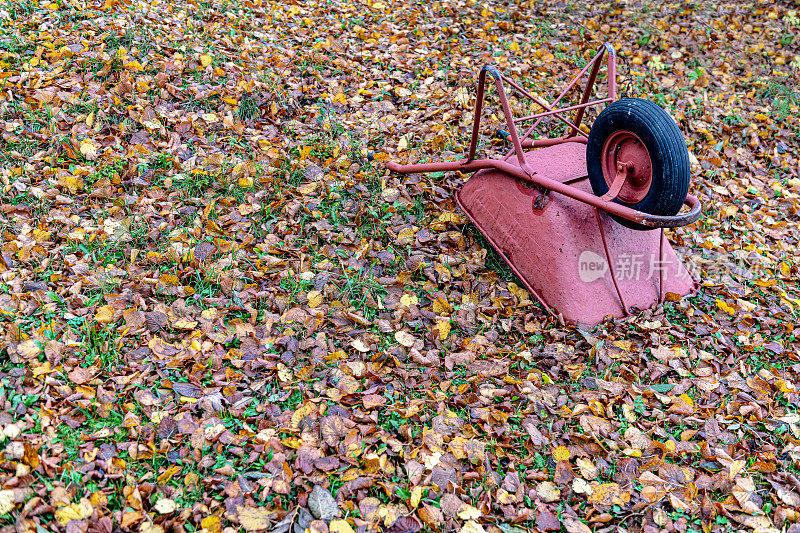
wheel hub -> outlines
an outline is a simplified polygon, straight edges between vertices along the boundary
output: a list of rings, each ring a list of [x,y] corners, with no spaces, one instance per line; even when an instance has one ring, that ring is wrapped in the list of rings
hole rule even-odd
[[[602,166],[603,174],[607,187],[611,188],[617,175],[618,164],[622,164],[626,173],[626,180],[616,197],[627,204],[634,204],[643,200],[649,192],[652,184],[652,166],[649,153],[639,137],[635,134],[626,130],[619,130],[610,135],[604,145],[602,152]]]

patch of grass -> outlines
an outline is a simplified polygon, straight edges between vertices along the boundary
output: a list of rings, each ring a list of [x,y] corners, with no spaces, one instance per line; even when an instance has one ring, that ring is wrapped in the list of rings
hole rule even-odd
[[[113,327],[109,327],[95,328],[91,326],[86,326],[85,335],[81,344],[84,349],[86,354],[84,363],[88,366],[99,363],[102,367],[107,368],[115,366],[121,362],[122,355],[119,350],[117,344],[118,335]]]
[[[246,94],[240,99],[237,114],[242,121],[246,121],[260,117],[260,111],[258,106],[253,98],[250,94]]]
[[[781,118],[785,118],[794,115],[792,107],[800,106],[800,92],[798,92],[796,86],[780,81],[769,80],[766,85],[758,94],[759,98],[771,105],[775,113]]]
[[[26,21],[33,15],[38,5],[32,0],[7,0],[2,4],[2,9],[8,12],[9,15],[12,20]]]

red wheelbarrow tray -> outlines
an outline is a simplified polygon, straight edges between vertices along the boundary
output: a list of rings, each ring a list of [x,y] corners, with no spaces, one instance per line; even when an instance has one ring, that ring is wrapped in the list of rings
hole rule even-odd
[[[653,215],[613,202],[628,181],[631,165],[617,164],[616,173],[606,195],[596,196],[588,185],[585,148],[589,137],[579,128],[586,108],[616,101],[616,55],[612,45],[604,44],[593,58],[575,77],[552,103],[537,98],[492,66],[486,66],[480,72],[472,136],[467,157],[461,161],[405,165],[389,162],[388,169],[400,173],[423,173],[449,171],[476,172],[456,195],[456,202],[547,310],[569,322],[596,324],[607,316],[627,316],[632,308],[642,309],[663,301],[667,294],[685,295],[696,291],[698,285],[688,274],[663,235],[663,228],[688,225],[700,218],[701,204],[695,196],[687,195],[683,212],[673,216]],[[513,147],[503,159],[475,159],[487,74],[493,77]],[[616,257],[651,252],[660,265],[655,293],[639,280],[616,279],[609,246]],[[610,275],[610,283],[579,283],[573,265],[565,265],[563,259],[597,247],[601,239]],[[504,84],[541,106],[545,111],[524,117],[513,118]],[[530,139],[531,134],[545,117],[553,117],[570,127],[566,136],[557,138]],[[608,93],[606,98],[590,100],[603,58],[607,53]],[[558,108],[559,102],[588,72],[588,78],[580,104]],[[660,232],[637,231],[624,227],[611,219],[608,214],[630,221],[643,228],[660,228]],[[526,121],[534,121],[520,137],[516,124]],[[571,122],[564,114],[575,111]]]

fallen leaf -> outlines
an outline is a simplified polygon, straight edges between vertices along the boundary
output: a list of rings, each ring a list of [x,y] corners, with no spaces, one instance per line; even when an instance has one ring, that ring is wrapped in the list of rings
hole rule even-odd
[[[171,499],[167,498],[161,498],[155,503],[154,508],[158,513],[163,514],[168,514],[176,511],[177,505],[175,501]]]
[[[274,513],[263,507],[246,507],[239,510],[238,515],[239,525],[246,531],[258,531],[268,529],[274,517]]]

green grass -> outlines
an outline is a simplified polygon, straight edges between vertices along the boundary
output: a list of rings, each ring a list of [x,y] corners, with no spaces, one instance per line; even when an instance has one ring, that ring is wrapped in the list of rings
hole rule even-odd
[[[237,112],[238,116],[242,121],[246,121],[258,118],[260,114],[259,108],[252,96],[249,94],[245,94],[239,101],[239,106]]]
[[[771,80],[766,83],[764,88],[758,93],[758,97],[764,102],[771,106],[778,118],[783,119],[790,117],[796,117],[796,112],[791,109],[800,106],[800,92],[798,92],[796,86],[787,82]],[[800,124],[795,120],[795,131],[800,131]]]

